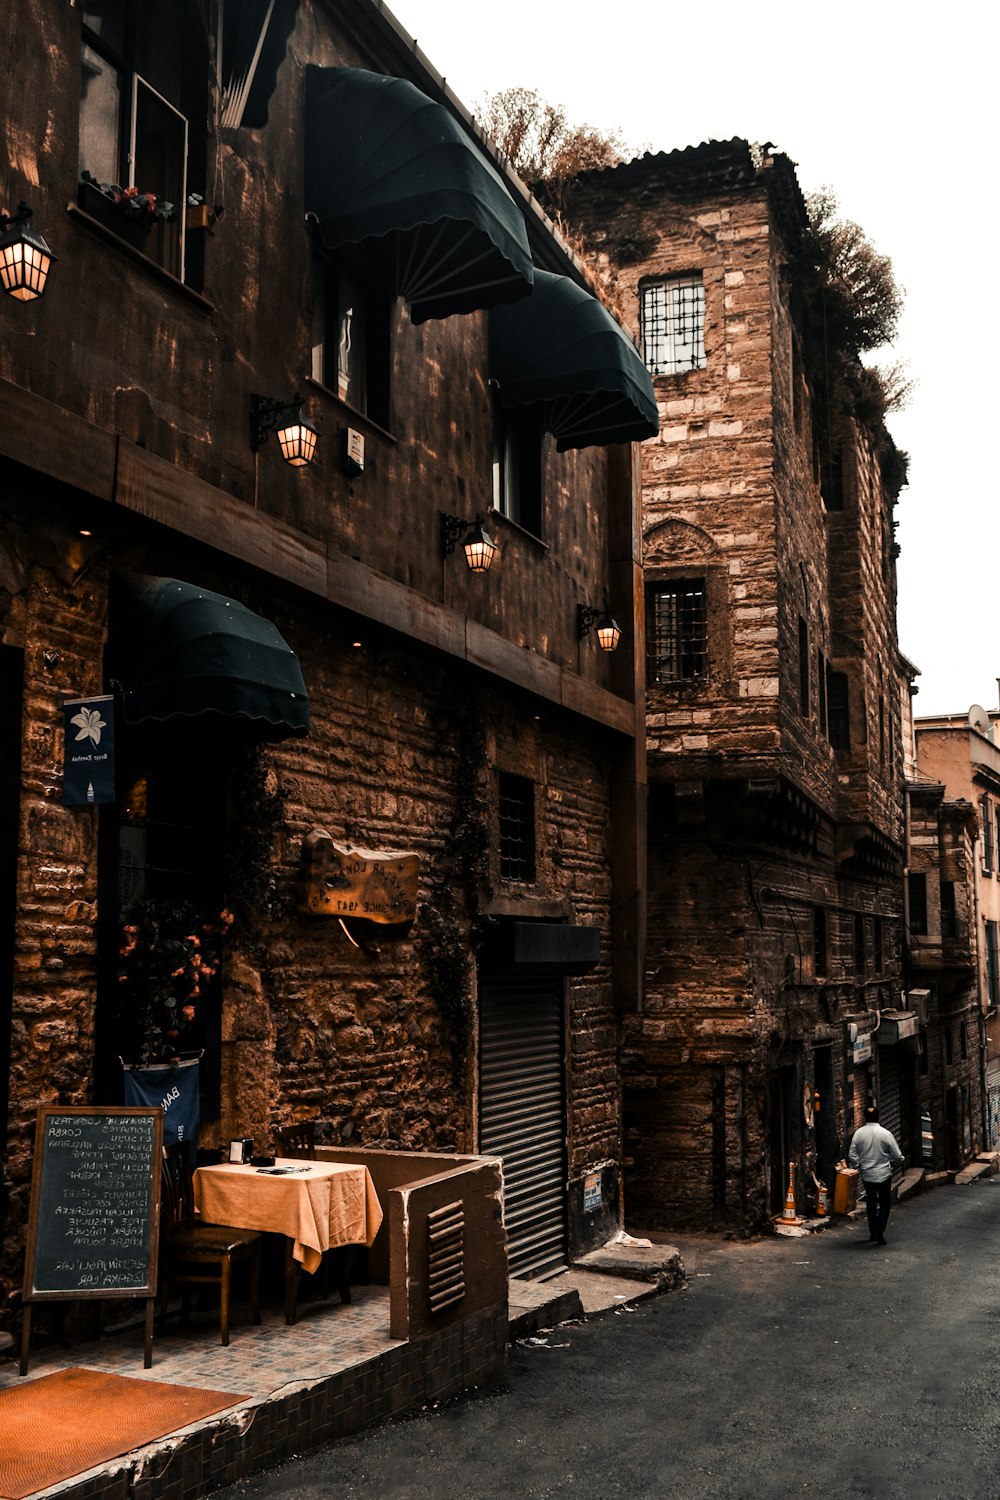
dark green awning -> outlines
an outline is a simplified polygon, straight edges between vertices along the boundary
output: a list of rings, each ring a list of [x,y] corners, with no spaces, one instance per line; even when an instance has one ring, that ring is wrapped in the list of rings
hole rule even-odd
[[[510,307],[498,307],[490,313],[490,376],[497,384],[502,404],[509,409],[524,406],[539,408],[544,429],[556,437],[558,451],[649,438],[659,432],[657,404],[651,377],[627,334],[597,299],[569,278],[535,269],[535,284],[530,297]]]
[[[252,723],[260,738],[276,740],[307,733],[309,726],[309,703],[299,661],[272,623],[229,598],[174,578],[131,577],[124,586],[123,617],[116,632],[122,644],[123,717],[132,723],[204,716]]]
[[[434,102],[408,81],[356,68],[307,68],[305,167],[305,210],[317,217],[321,242],[330,249],[382,240],[394,250],[394,290],[408,302],[413,323],[486,308],[528,295],[534,272],[522,217],[497,172],[446,108]]]

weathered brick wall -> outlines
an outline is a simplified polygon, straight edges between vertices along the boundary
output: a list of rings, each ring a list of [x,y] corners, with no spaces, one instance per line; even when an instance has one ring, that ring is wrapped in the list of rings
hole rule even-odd
[[[470,887],[457,828],[460,813],[479,821],[487,849],[496,838],[492,749],[513,733],[531,748],[541,784],[538,805],[539,876],[524,900],[602,928],[599,968],[569,985],[572,1075],[568,1131],[570,1179],[621,1157],[617,1026],[611,995],[608,754],[554,710],[539,721],[514,694],[483,687],[432,657],[372,631],[350,631],[318,613],[246,594],[248,603],[266,611],[302,659],[314,720],[310,735],[269,751],[276,787],[286,794],[285,822],[274,849],[285,916],[237,937],[227,966],[223,1010],[223,1118],[202,1133],[206,1145],[243,1132],[269,1144],[275,1125],[297,1116],[316,1117],[328,1142],[471,1151],[476,1143],[473,922],[491,892]],[[28,571],[20,597],[26,655],[24,801],[8,1169],[14,1185],[5,1259],[16,1285],[17,1248],[23,1243],[35,1110],[44,1102],[85,1103],[92,1099],[96,975],[97,811],[61,807],[61,695],[100,689],[106,613],[106,571],[92,568],[80,586],[38,566]],[[370,949],[353,947],[337,922],[301,916],[297,910],[301,840],[316,826],[364,847],[414,850],[422,859],[417,921],[407,938]],[[432,950],[442,943],[460,962],[465,982],[444,996]],[[163,555],[163,566],[182,575],[191,562]],[[60,660],[47,668],[42,652],[56,650]],[[464,1053],[455,1018],[464,1020]]]
[[[13,1195],[6,1228],[6,1247],[22,1241],[28,1208],[23,1184],[30,1171],[37,1107],[50,1102],[73,1104],[88,1102],[93,1056],[93,1001],[95,980],[97,811],[90,807],[65,807],[62,803],[62,700],[101,690],[106,610],[106,561],[74,532],[63,529],[39,495],[34,502],[49,526],[44,558],[25,565],[24,535],[10,517],[0,541],[5,586],[0,598],[0,633],[6,644],[24,649],[24,702],[6,707],[21,718],[22,798],[17,852],[4,849],[4,859],[17,857],[17,920],[13,960],[13,992],[7,1137],[7,1173],[22,1189]],[[0,500],[5,513],[11,497],[9,490]]]
[[[892,502],[887,498],[873,444],[856,422],[845,435],[844,508],[829,515],[830,598],[834,667],[849,677],[851,750],[838,756],[841,817],[844,821],[871,822],[897,843],[902,837],[902,807],[897,786],[901,775],[902,739],[898,696],[893,688],[897,647],[895,632],[895,570],[892,523]]]
[[[277,747],[272,757],[280,786],[288,795],[286,832],[282,840],[282,881],[289,892],[295,889],[302,838],[315,826],[363,847],[413,850],[422,858],[418,919],[409,936],[371,952],[353,947],[336,922],[292,914],[272,935],[261,981],[274,1047],[270,1061],[265,1037],[233,1035],[233,1047],[252,1046],[265,1072],[252,1083],[258,1116],[318,1115],[330,1143],[350,1142],[416,1148],[471,1150],[475,1144],[473,1053],[457,1046],[454,1007],[462,1013],[469,1045],[474,1041],[472,923],[490,893],[469,890],[457,826],[460,813],[482,819],[486,844],[495,841],[495,788],[489,748],[521,714],[521,706],[499,690],[483,690],[432,660],[370,636],[355,650],[348,635],[302,617],[278,624],[300,643],[314,718],[309,737]],[[521,734],[532,740],[542,784],[538,807],[539,875],[525,897],[602,928],[602,962],[592,976],[570,983],[574,1086],[570,1132],[571,1173],[618,1153],[617,1033],[610,996],[608,785],[605,759],[552,715],[544,727],[532,718],[521,722]],[[454,924],[446,945],[465,963],[465,994],[437,994],[430,936],[439,920]],[[453,712],[456,697],[471,695],[467,734]]]

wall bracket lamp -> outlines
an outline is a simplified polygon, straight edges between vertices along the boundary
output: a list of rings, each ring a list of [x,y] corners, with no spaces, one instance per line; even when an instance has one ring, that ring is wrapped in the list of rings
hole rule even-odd
[[[50,266],[57,259],[42,237],[27,227],[33,211],[22,201],[14,215],[0,212],[0,287],[16,300],[29,301],[38,298],[43,294]]]
[[[484,529],[483,518],[479,513],[472,521],[440,512],[440,542],[442,558],[450,555],[461,540],[468,568],[473,572],[482,573],[490,569],[499,550],[498,546]]]
[[[577,605],[577,624],[578,638],[583,639],[594,626],[600,648],[607,652],[613,652],[618,646],[621,636],[621,628],[610,614],[608,608],[600,609],[582,603]]]
[[[297,393],[290,402],[282,402],[253,392],[250,398],[251,447],[254,452],[259,451],[270,432],[275,432],[284,460],[294,467],[305,466],[313,462],[319,431],[302,413],[302,397]]]

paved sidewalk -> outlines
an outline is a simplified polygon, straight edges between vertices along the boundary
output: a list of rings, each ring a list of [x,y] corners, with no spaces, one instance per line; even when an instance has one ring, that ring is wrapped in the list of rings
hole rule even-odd
[[[386,1287],[354,1285],[351,1303],[302,1301],[298,1323],[286,1326],[281,1305],[264,1305],[262,1325],[254,1326],[245,1300],[232,1304],[230,1346],[219,1342],[217,1309],[194,1314],[184,1329],[172,1315],[165,1334],[154,1336],[152,1369],[143,1369],[143,1320],[140,1314],[91,1343],[32,1350],[28,1379],[79,1366],[140,1379],[234,1392],[232,1408],[39,1493],[68,1500],[138,1500],[146,1496],[170,1495],[170,1500],[196,1500],[216,1485],[240,1476],[226,1471],[225,1452],[260,1431],[262,1440],[243,1472],[263,1467],[270,1455],[262,1434],[281,1425],[286,1407],[297,1411],[332,1381],[363,1396],[392,1385],[391,1411],[415,1410],[434,1395],[424,1380],[399,1373],[409,1345],[389,1337],[389,1295]],[[601,1315],[683,1283],[683,1268],[673,1247],[613,1244],[584,1258],[584,1262],[544,1282],[511,1281],[509,1288],[509,1338],[522,1338],[563,1321]],[[0,1360],[0,1389],[19,1384],[17,1349]],[[373,1405],[375,1419],[385,1413]]]

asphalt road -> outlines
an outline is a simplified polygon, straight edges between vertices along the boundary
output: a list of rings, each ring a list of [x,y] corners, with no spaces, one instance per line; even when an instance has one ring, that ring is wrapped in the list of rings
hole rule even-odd
[[[992,1500],[1000,1495],[1000,1177],[963,1187],[940,1187],[893,1210],[885,1249],[869,1245],[865,1223],[838,1224],[805,1239],[768,1238],[748,1243],[679,1237],[689,1288],[579,1325],[567,1325],[513,1347],[505,1384],[308,1454],[218,1494],[221,1500],[292,1496],[300,1500],[451,1500],[572,1496],[578,1500],[654,1496],[664,1500],[744,1500],[800,1496]]]

